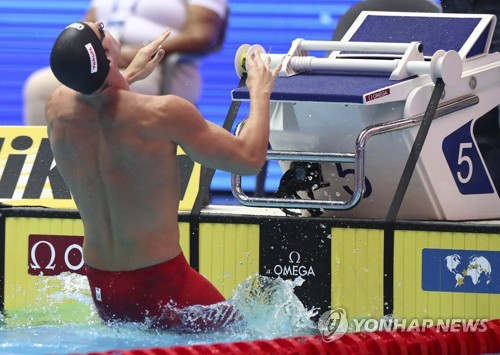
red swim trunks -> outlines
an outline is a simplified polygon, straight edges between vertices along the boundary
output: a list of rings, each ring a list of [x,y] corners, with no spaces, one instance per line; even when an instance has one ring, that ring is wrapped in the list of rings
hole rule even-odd
[[[226,300],[221,293],[205,278],[189,266],[182,252],[176,257],[164,263],[136,270],[115,272],[99,270],[86,266],[86,271],[93,299],[100,317],[105,321],[119,321],[144,323],[152,328],[164,328],[183,331],[192,331],[216,329],[226,325],[236,318],[233,308],[226,303],[210,306]]]

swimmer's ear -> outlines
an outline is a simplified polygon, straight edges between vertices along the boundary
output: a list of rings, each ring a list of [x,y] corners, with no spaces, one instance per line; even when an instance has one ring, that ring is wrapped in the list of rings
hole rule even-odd
[[[118,69],[120,69],[119,64],[119,58],[117,58],[115,62],[112,57],[113,56],[110,56],[108,51],[106,51],[106,55],[110,68],[115,67]]]
[[[121,47],[119,50],[117,55],[116,56],[116,60],[113,60],[113,57],[114,51],[113,51],[106,47],[102,47],[104,48],[106,57],[110,67],[112,67],[116,66],[117,69],[119,69],[119,61],[121,54]]]
[[[107,60],[110,66],[112,66],[113,62],[113,61],[109,53],[109,50],[105,49],[105,52]]]

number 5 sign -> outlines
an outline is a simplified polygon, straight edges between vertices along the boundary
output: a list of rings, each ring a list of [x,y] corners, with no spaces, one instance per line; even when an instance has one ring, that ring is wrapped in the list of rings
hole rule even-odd
[[[472,121],[470,121],[452,133],[443,140],[442,149],[453,177],[460,193],[464,195],[479,194],[486,194],[493,193],[494,191],[487,172],[481,159],[480,154],[475,144],[472,135]]]

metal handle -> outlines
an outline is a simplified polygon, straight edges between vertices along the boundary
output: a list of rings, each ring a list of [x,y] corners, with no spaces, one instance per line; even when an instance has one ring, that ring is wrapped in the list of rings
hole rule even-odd
[[[307,209],[311,208],[330,209],[348,209],[353,207],[360,201],[361,194],[354,193],[350,199],[346,201],[314,200],[304,200],[280,198],[272,198],[250,197],[245,194],[241,187],[241,175],[231,174],[231,189],[233,194],[237,201],[246,206],[263,207],[292,208]],[[352,153],[320,153],[292,151],[283,151],[269,150],[267,156],[267,160],[292,161],[330,162],[339,162],[356,163],[356,156]],[[358,187],[359,180],[356,179],[355,191],[362,191],[363,187]]]
[[[231,174],[231,190],[236,200],[245,206],[302,209],[309,209],[313,208],[322,209],[346,210],[355,207],[361,199],[364,190],[365,172],[365,149],[368,139],[374,136],[413,127],[422,121],[424,113],[412,117],[369,126],[362,130],[358,136],[355,145],[356,149],[355,153],[331,153],[269,150],[267,154],[267,160],[290,161],[302,161],[338,163],[351,163],[355,164],[354,173],[354,179],[355,183],[352,197],[348,200],[343,201],[321,200],[304,200],[281,198],[248,197],[243,191],[241,185],[241,175]],[[476,104],[480,101],[476,95],[469,95],[453,101],[442,103],[435,112],[434,119]],[[245,121],[241,121],[236,128],[235,135],[239,135]]]
[[[353,195],[349,200],[343,201],[319,200],[303,200],[282,198],[256,197],[249,197],[243,191],[241,185],[241,175],[231,174],[231,190],[236,200],[243,205],[247,206],[260,207],[291,208],[308,209],[312,208],[329,209],[349,209],[355,206],[360,200],[364,186],[364,174],[362,180],[357,177],[359,169],[355,169],[355,186]],[[355,153],[329,153],[290,151],[268,150],[266,160],[291,161],[297,161],[353,163],[357,164],[358,160]],[[234,135],[238,136],[246,120],[242,120],[237,126]]]

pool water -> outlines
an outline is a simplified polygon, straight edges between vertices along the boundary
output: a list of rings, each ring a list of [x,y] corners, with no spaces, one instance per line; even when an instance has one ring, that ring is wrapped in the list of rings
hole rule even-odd
[[[51,284],[40,279],[39,295],[50,292],[56,278],[58,292],[51,294],[51,302],[35,305],[28,310],[0,314],[0,354],[60,354],[105,351],[117,349],[130,349],[218,343],[317,334],[318,330],[312,319],[317,311],[313,309],[306,309],[294,293],[294,289],[302,284],[303,280],[299,278],[294,281],[270,278],[256,275],[249,278],[239,285],[233,296],[227,302],[234,306],[243,317],[243,321],[219,331],[199,333],[181,334],[165,331],[150,330],[141,324],[103,324],[98,317],[92,301],[86,277],[75,274],[66,274],[51,278]]]

